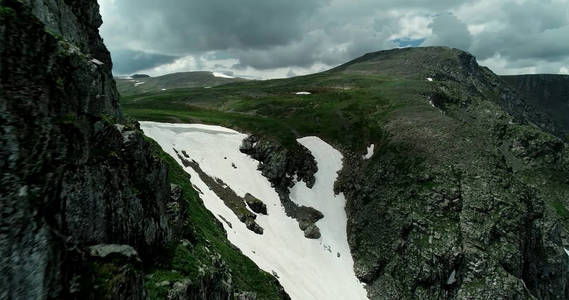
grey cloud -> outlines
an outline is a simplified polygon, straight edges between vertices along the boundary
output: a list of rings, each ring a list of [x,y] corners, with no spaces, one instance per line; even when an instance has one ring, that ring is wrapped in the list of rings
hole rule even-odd
[[[499,56],[509,65],[548,65],[547,69],[560,68],[569,56],[569,43],[565,42],[569,34],[569,0],[527,0],[523,2],[511,0],[494,1],[490,0],[447,0],[435,1],[413,0],[360,0],[356,2],[352,0],[241,0],[237,1],[217,0],[202,1],[194,0],[98,0],[109,4],[104,16],[103,36],[111,49],[126,48],[174,56],[193,55],[198,66],[207,66],[200,59],[208,60],[233,58],[239,60],[232,69],[241,70],[251,67],[261,70],[296,67],[307,68],[317,63],[333,66],[372,51],[398,47],[401,41],[426,39],[423,45],[443,45],[469,50],[481,60]],[[432,18],[430,31],[417,29],[414,36],[402,35],[401,16],[417,16],[424,19]],[[114,55],[116,64],[124,67],[131,62],[120,55]],[[480,26],[471,33],[468,29],[470,25]],[[426,32],[423,37],[416,32]]]
[[[427,39],[425,45],[441,45],[448,46],[465,50],[469,50],[472,43],[472,37],[467,27],[468,26],[451,13],[444,13],[436,16],[430,26],[434,35],[431,38]]]
[[[139,46],[161,52],[177,54],[186,54],[198,51],[220,50],[232,48],[249,49],[260,49],[278,45],[283,45],[300,38],[304,32],[303,24],[315,11],[320,6],[325,4],[328,0],[290,0],[286,1],[276,0],[241,0],[237,1],[215,0],[201,1],[173,0],[167,1],[145,0],[121,0],[115,2],[113,15],[115,15],[112,26],[105,28],[105,35],[111,38],[121,36],[134,40]]]
[[[166,55],[146,53],[141,51],[127,50],[117,50],[112,52],[112,58],[114,63],[113,68],[115,74],[131,74],[141,70],[148,69],[164,64],[173,62],[175,60],[180,57]]]
[[[503,58],[514,61],[524,61],[532,60],[534,64],[538,61],[558,61],[569,56],[569,44],[567,40],[569,33],[569,3],[561,1],[529,1],[523,4],[513,3],[496,8],[502,13],[500,17],[501,24],[498,28],[486,30],[476,36],[476,41],[472,51],[482,59],[499,55]]]

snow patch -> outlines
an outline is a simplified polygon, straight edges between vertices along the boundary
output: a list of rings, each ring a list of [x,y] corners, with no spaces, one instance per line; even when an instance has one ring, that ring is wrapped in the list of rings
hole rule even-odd
[[[141,85],[145,83],[146,82],[135,82],[134,85],[136,87]]]
[[[300,91],[302,92],[297,92],[294,94],[299,95],[311,95],[312,93],[304,91]]]
[[[240,152],[239,148],[246,135],[223,127],[198,124],[171,124],[151,122],[139,122],[146,135],[156,140],[162,148],[182,165],[174,150],[185,150],[191,159],[195,160],[208,175],[222,180],[241,197],[248,193],[261,200],[267,205],[268,215],[258,215],[256,222],[265,229],[263,235],[258,235],[248,229],[214,192],[210,190],[191,167],[184,168],[191,176],[191,183],[201,191],[204,204],[222,223],[227,232],[228,239],[265,271],[278,275],[279,281],[292,299],[367,299],[364,285],[357,280],[353,268],[353,261],[347,241],[346,224],[347,219],[344,209],[346,200],[342,194],[334,195],[333,184],[342,165],[342,154],[317,137],[308,137],[297,140],[312,152],[318,164],[315,186],[309,190],[304,182],[298,182],[291,190],[291,199],[297,203],[311,206],[321,211],[325,216],[315,224],[321,229],[322,237],[316,240],[306,239],[296,220],[286,216],[278,195],[267,180],[257,168],[259,162]],[[225,157],[240,167],[235,169],[223,159]]]
[[[104,63],[94,58],[89,61],[99,66],[103,65]]]
[[[161,91],[166,91],[168,89],[162,88]]]
[[[434,79],[429,77],[425,79],[428,80],[426,81],[432,82],[433,80]]]
[[[212,72],[212,73],[214,77],[223,78],[235,78],[235,77],[218,72]]]
[[[371,145],[367,147],[367,153],[365,154],[363,158],[365,159],[369,159],[373,156],[374,152],[374,144],[371,144]]]
[[[569,250],[565,248],[564,249],[565,253],[569,256]]]

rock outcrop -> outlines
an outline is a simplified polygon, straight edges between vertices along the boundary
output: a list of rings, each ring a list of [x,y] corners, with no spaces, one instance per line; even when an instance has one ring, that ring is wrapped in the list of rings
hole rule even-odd
[[[111,73],[111,59],[96,29],[102,24],[96,1],[8,1],[1,1],[0,44],[0,122],[1,216],[0,256],[2,267],[0,281],[1,299],[37,299],[74,297],[85,293],[90,275],[78,266],[88,265],[89,255],[85,247],[98,244],[129,244],[143,259],[152,255],[171,239],[173,234],[166,219],[165,206],[169,199],[166,166],[151,153],[142,135],[135,126],[123,120],[119,109],[118,96]],[[136,274],[132,284],[142,282]],[[141,293],[144,287],[140,286],[132,289]],[[143,296],[132,294],[132,300]]]
[[[287,215],[295,219],[299,222],[299,228],[305,233],[305,237],[310,238],[320,238],[320,232],[318,228],[314,223],[324,217],[321,212],[311,207],[299,206],[290,199],[289,194],[289,188],[293,187],[296,181],[303,181],[310,188],[314,185],[315,181],[314,175],[318,169],[316,162],[310,151],[300,144],[296,144],[289,149],[272,141],[256,135],[251,135],[243,141],[240,151],[259,161],[258,168],[276,190]]]
[[[531,107],[520,94],[487,69],[479,67],[472,56],[456,49],[429,48],[381,52],[367,56],[373,63],[347,65],[343,70],[349,72],[382,72],[399,63],[410,66],[411,70],[397,68],[399,76],[422,76],[430,92],[424,95],[427,100],[435,94],[439,96],[435,104],[439,111],[395,116],[385,125],[386,135],[377,144],[373,159],[363,160],[360,153],[344,153],[344,167],[336,186],[347,197],[348,237],[355,263],[356,274],[367,286],[370,298],[377,299],[569,299],[568,257],[564,250],[569,244],[568,202],[569,196],[569,146],[553,134],[559,133],[551,119],[539,119],[545,114]],[[431,83],[423,77],[435,78]]]
[[[534,75],[523,75],[501,76],[502,79],[510,84],[515,89],[523,93],[523,95],[527,102],[531,104],[549,116],[559,129],[559,136],[567,142],[569,142],[569,110],[569,75],[536,74]]]
[[[216,247],[223,247],[224,255],[229,256],[232,264],[247,269],[247,273],[239,276],[256,276],[259,287],[266,293],[274,291],[287,297],[275,279],[263,273],[237,250],[230,248],[215,218],[202,212],[205,208],[196,208],[197,196],[183,193],[194,191],[190,187],[170,184],[168,168],[158,147],[144,137],[137,123],[124,119],[119,108],[119,97],[111,72],[112,64],[110,56],[99,35],[98,28],[102,23],[96,0],[75,1],[69,0],[0,0],[0,299],[146,299],[149,286],[144,283],[165,272],[171,272],[176,279],[159,291],[173,299],[254,299],[254,293],[246,293],[232,285],[232,272],[221,255],[205,246],[203,251],[196,246],[209,243],[202,235],[198,241],[189,206],[193,205],[200,215],[199,226],[207,227],[209,237],[217,239]],[[157,274],[144,275],[148,269],[158,268]],[[188,265],[192,261],[201,265]],[[176,183],[186,185],[181,179]]]

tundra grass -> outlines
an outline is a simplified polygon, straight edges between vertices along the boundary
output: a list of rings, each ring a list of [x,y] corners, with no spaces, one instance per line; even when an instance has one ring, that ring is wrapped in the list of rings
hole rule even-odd
[[[122,97],[121,104],[124,112],[134,119],[152,121],[214,124],[232,128],[243,132],[260,134],[273,139],[284,145],[292,144],[298,137],[316,135],[331,143],[362,152],[378,136],[382,136],[383,125],[398,114],[414,111],[420,112],[431,109],[428,103],[416,96],[429,89],[426,82],[414,80],[408,80],[371,75],[344,75],[340,77],[324,73],[288,79],[234,83],[211,88],[194,88],[144,93]],[[300,91],[310,91],[312,95],[295,95]]]

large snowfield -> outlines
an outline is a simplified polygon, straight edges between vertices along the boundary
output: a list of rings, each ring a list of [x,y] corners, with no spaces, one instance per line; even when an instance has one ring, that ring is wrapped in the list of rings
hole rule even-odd
[[[200,195],[205,205],[222,223],[228,234],[228,239],[265,271],[276,274],[281,284],[292,299],[367,299],[363,284],[358,281],[353,270],[353,262],[347,241],[346,227],[345,198],[341,195],[333,195],[333,184],[342,165],[342,154],[317,137],[307,137],[297,140],[312,152],[318,165],[315,184],[311,190],[303,182],[297,183],[291,190],[290,199],[298,204],[313,207],[324,214],[324,218],[315,223],[320,229],[322,237],[314,240],[305,238],[296,221],[286,215],[277,194],[268,181],[257,169],[258,162],[239,151],[242,140],[248,136],[225,127],[196,124],[173,124],[150,122],[141,122],[141,127],[146,135],[157,141],[163,149],[182,165],[174,150],[185,151],[209,176],[219,178],[241,197],[248,193],[263,201],[267,206],[268,216],[258,214],[256,221],[264,230],[262,236],[250,231],[224,203],[216,194],[212,192],[190,166],[183,169],[191,175],[191,182],[204,194]],[[231,228],[221,217],[232,224]]]

